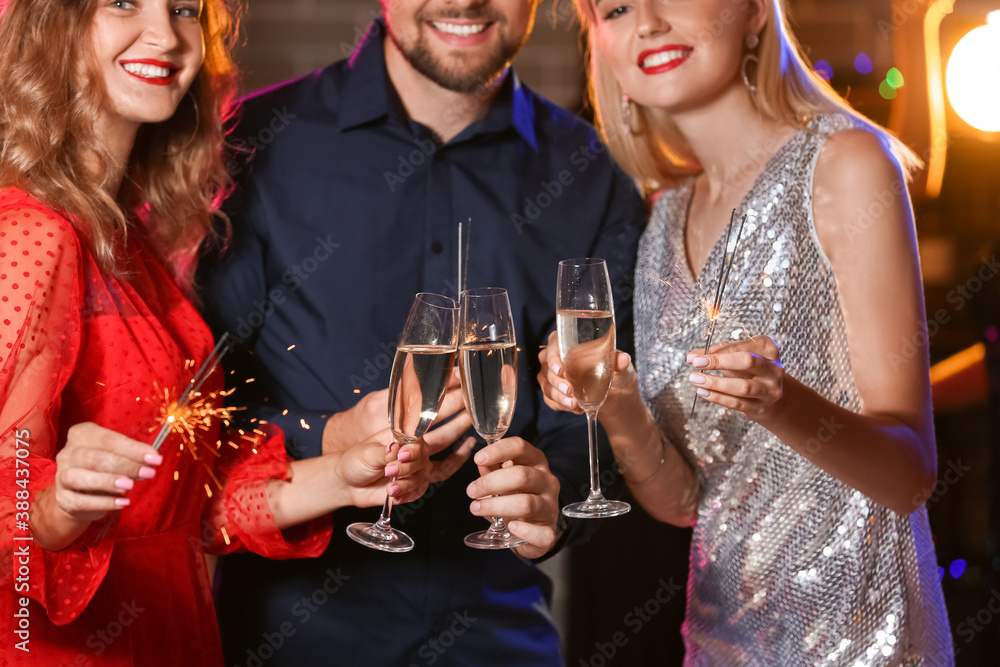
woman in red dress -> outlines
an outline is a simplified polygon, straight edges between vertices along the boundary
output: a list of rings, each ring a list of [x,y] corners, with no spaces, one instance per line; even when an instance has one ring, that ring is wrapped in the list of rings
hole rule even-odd
[[[217,421],[192,444],[172,435],[157,452],[150,445],[159,427],[164,394],[184,388],[215,346],[210,331],[188,299],[194,259],[229,180],[222,161],[222,116],[233,92],[234,68],[227,49],[236,24],[224,0],[77,0],[12,0],[0,24],[0,353],[0,665],[219,665],[223,662],[204,554],[246,549],[278,559],[322,554],[330,537],[329,512],[339,507],[381,505],[387,476],[401,477],[389,490],[401,503],[421,496],[432,470],[428,443],[390,449],[386,432],[341,454],[288,463],[279,430],[260,424],[252,437],[220,433]],[[451,443],[468,424],[461,418],[442,428],[439,440]],[[223,388],[218,372],[202,386],[205,396]],[[449,464],[469,456],[465,446]]]

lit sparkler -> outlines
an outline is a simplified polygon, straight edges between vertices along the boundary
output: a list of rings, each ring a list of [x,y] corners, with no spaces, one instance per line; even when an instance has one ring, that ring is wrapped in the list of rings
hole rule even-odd
[[[152,446],[156,451],[160,448],[169,433],[174,432],[180,434],[184,441],[194,445],[196,430],[207,430],[213,418],[219,418],[228,421],[235,408],[215,407],[216,398],[227,396],[232,392],[212,392],[204,395],[199,391],[202,385],[220,363],[222,358],[231,348],[230,336],[227,332],[220,338],[212,352],[192,379],[182,395],[175,401],[169,401],[169,391],[164,390],[165,405],[161,409],[162,427]],[[193,360],[186,360],[185,368],[193,367]]]
[[[706,310],[710,324],[707,335],[704,354],[708,355],[708,349],[711,347],[717,324],[721,314],[724,296],[737,246],[746,223],[747,216],[744,215],[734,241],[732,237],[732,231],[736,210],[734,209],[731,215],[726,234],[726,244],[716,285],[714,303]],[[697,407],[699,396],[696,391],[689,420],[693,418]],[[730,250],[730,243],[734,247]]]

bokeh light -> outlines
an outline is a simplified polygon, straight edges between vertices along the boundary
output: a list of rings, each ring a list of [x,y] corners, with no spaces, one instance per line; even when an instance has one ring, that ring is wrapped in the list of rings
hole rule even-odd
[[[896,88],[889,84],[889,81],[883,80],[879,86],[879,92],[882,97],[890,100],[895,98],[897,94]]]
[[[992,12],[988,19],[988,25],[973,29],[960,40],[953,51],[947,66],[946,75],[947,93],[952,106],[961,118],[977,129],[989,132],[1000,131],[1000,86],[996,86],[996,76],[1000,68],[1000,12]]]
[[[870,74],[873,70],[873,64],[868,55],[862,52],[857,55],[854,62],[854,66],[857,71],[862,74]]]
[[[949,572],[954,579],[958,579],[965,573],[967,566],[966,560],[962,559],[955,559],[949,566]]]
[[[897,68],[893,67],[886,73],[886,80],[888,84],[894,88],[901,88],[904,84],[904,80],[902,74]]]
[[[826,60],[818,60],[814,66],[814,71],[822,78],[827,81],[831,81],[833,74],[833,70],[831,65]]]

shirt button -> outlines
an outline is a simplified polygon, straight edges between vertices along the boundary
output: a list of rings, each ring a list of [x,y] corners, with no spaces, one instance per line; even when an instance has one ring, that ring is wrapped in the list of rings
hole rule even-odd
[[[444,249],[442,242],[436,241],[432,243],[431,248],[432,253],[436,255],[440,255]]]

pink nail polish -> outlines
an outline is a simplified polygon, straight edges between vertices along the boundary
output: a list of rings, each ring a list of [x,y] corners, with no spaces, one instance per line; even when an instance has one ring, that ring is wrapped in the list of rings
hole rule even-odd
[[[552,369],[557,375],[562,369],[561,365],[557,364],[553,364]]]
[[[398,457],[397,457],[399,461],[404,462],[408,461],[413,457],[410,451],[405,451],[400,453]]]
[[[703,397],[707,397],[711,394],[710,393],[709,391],[703,388],[698,388],[697,391],[698,394]]]
[[[396,496],[400,494],[401,489],[400,485],[396,484],[392,484],[390,488],[390,495],[392,496]]]
[[[691,363],[694,367],[699,368],[703,368],[709,366],[709,361],[707,358],[698,356],[694,358]]]
[[[120,477],[115,480],[114,484],[117,488],[125,490],[131,490],[134,486],[134,482],[132,479],[125,477]]]
[[[152,479],[156,473],[155,469],[145,466],[144,466],[139,469],[138,477],[142,479]]]
[[[124,507],[130,505],[130,499],[126,498],[115,498],[115,505],[119,507]]]
[[[163,459],[162,455],[155,453],[148,453],[143,456],[145,462],[151,465],[158,465],[162,463]]]
[[[386,468],[385,473],[386,477],[392,477],[396,476],[399,472],[399,467],[394,465]]]
[[[689,377],[690,382],[697,384],[703,384],[707,381],[704,375],[700,373],[692,373]]]

